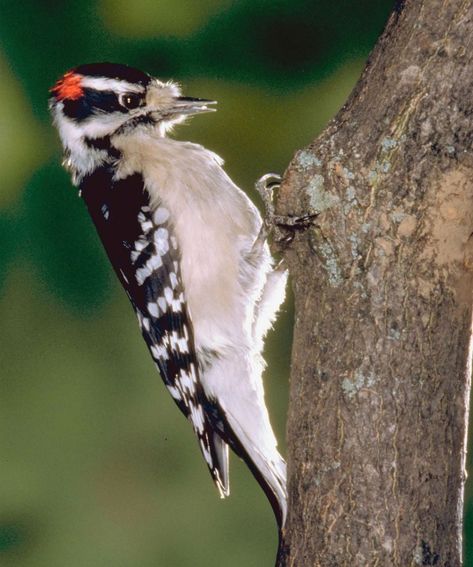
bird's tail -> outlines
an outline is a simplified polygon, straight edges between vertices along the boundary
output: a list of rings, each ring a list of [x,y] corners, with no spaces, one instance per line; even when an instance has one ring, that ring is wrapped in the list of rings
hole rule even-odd
[[[225,413],[225,439],[237,455],[244,460],[255,478],[265,493],[273,509],[278,525],[280,529],[284,526],[287,514],[286,463],[275,447],[271,447],[271,451],[262,452],[249,437],[236,420],[232,419],[231,414]]]
[[[277,449],[277,442],[271,426],[264,400],[264,391],[260,376],[263,364],[260,357],[242,356],[239,352],[219,358],[202,378],[207,392],[207,402],[205,406],[205,413],[212,426],[213,432],[223,440],[223,445],[228,444],[235,453],[243,459],[266,494],[271,504],[280,528],[284,525],[287,513],[286,464]],[[219,466],[219,477],[228,479],[227,461],[223,458],[224,466]],[[217,450],[222,444],[211,443]]]
[[[213,480],[219,492],[221,499],[230,495],[229,476],[229,462],[228,445],[220,435],[216,432],[208,415],[206,415],[203,423],[198,420],[191,421],[200,446],[201,451],[208,467]],[[192,411],[189,417],[192,418]]]
[[[216,467],[218,470],[218,479],[214,478],[214,482],[215,482],[219,491],[221,498],[224,498],[230,495],[229,470],[229,453],[227,444],[217,433],[213,433],[213,446],[216,463]]]

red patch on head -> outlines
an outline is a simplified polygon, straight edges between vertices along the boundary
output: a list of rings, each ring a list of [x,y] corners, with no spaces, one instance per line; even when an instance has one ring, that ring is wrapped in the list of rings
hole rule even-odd
[[[78,100],[83,94],[83,89],[81,85],[81,75],[76,74],[72,71],[69,71],[61,78],[51,90],[51,91],[58,100]]]

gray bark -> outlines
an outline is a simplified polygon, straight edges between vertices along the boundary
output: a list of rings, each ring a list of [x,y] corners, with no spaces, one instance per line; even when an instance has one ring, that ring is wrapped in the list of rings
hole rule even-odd
[[[288,428],[289,515],[278,565],[301,567],[461,565],[463,491],[470,378],[473,264],[473,48],[473,3],[469,0],[407,0],[395,9],[348,103],[309,148],[297,153],[285,175],[278,197],[277,213],[297,215],[319,213],[311,228],[297,232],[283,253],[292,277],[296,307]]]

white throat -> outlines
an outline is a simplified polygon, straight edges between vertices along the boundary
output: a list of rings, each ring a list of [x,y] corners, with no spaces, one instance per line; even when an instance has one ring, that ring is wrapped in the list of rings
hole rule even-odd
[[[72,120],[65,117],[62,111],[62,103],[59,103],[53,110],[53,119],[59,133],[61,139],[65,154],[64,166],[71,172],[74,185],[78,186],[83,178],[108,161],[110,157],[106,149],[99,149],[85,143],[86,138],[92,140],[107,136],[110,131],[110,125],[106,128],[101,124],[94,123],[93,121],[87,124],[76,125]]]

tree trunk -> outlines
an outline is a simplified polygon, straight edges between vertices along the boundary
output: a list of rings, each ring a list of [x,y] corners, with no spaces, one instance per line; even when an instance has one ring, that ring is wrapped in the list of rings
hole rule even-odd
[[[473,159],[471,154],[473,116],[473,6],[470,0],[407,0],[395,9],[361,79],[345,107],[308,149],[297,153],[288,170],[278,196],[277,213],[300,215],[311,211],[318,214],[311,228],[298,232],[283,253],[293,279],[296,308],[288,430],[289,462],[289,517],[285,533],[285,552],[280,554],[279,565],[301,567],[461,565],[463,492],[471,359],[473,258]]]

